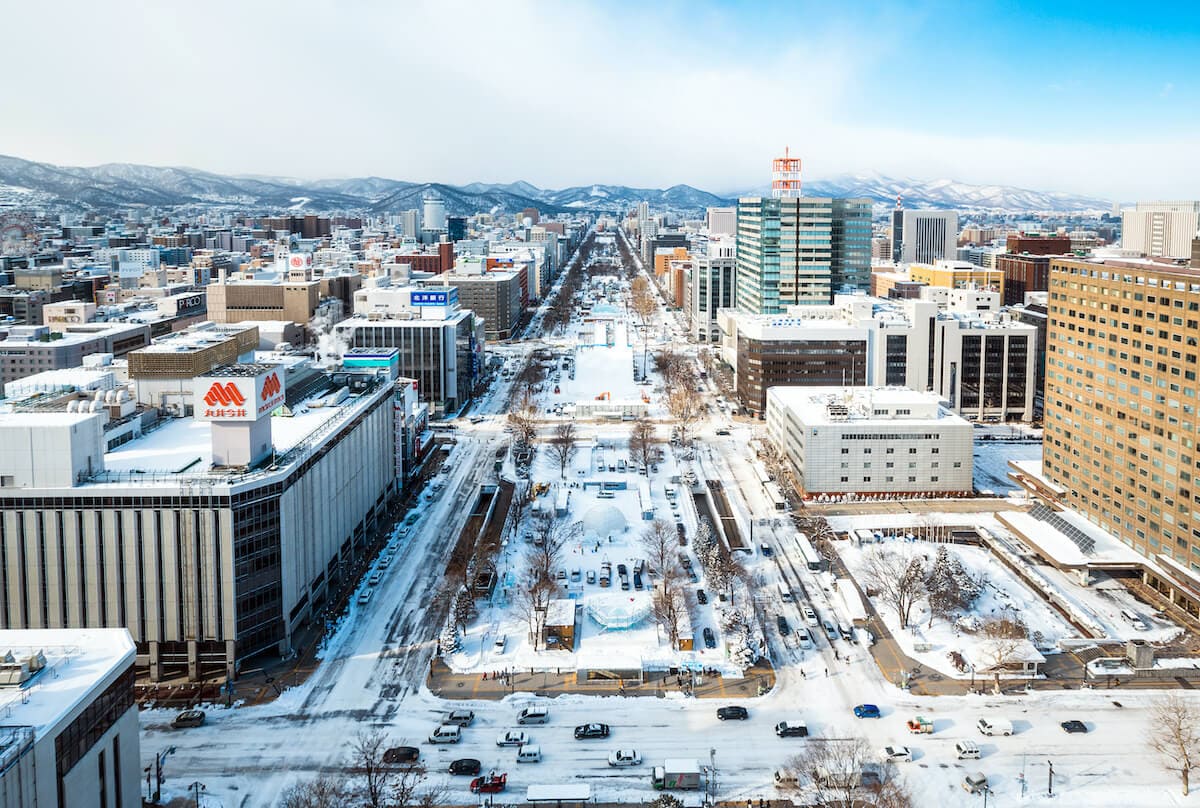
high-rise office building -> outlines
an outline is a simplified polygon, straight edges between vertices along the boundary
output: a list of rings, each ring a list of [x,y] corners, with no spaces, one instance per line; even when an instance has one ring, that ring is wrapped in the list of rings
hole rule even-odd
[[[956,211],[932,210],[909,210],[897,209],[892,212],[892,260],[897,263],[933,263],[938,260],[957,258],[957,215]]]
[[[785,198],[748,197],[739,199],[737,211],[737,299],[739,309],[748,313],[778,314],[788,305],[831,303],[834,293],[855,289],[866,291],[870,281],[872,200],[811,197]]]
[[[734,235],[736,231],[736,207],[708,207],[706,220],[709,236]]]
[[[1121,247],[1136,250],[1148,256],[1177,259],[1188,258],[1191,252],[1191,242],[1200,228],[1200,201],[1138,203],[1133,209],[1122,210],[1122,226]]]
[[[1197,365],[1200,354],[1200,273],[1164,262],[1106,260],[1103,264],[1068,258],[1053,258],[1050,265],[1048,338],[1046,368],[1043,475],[1064,490],[1068,505],[1142,554],[1168,557],[1185,570],[1200,570],[1200,491],[1194,483],[1200,467],[1193,436],[1200,430],[1197,408]]]

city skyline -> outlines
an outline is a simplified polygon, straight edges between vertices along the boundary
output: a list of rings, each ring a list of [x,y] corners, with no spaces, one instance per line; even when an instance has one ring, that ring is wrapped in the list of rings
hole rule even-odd
[[[1117,200],[1194,198],[1200,168],[1193,168],[1185,132],[1195,124],[1197,85],[1186,65],[1200,35],[1188,17],[1141,19],[1117,7],[976,7],[969,17],[945,6],[881,6],[828,13],[811,6],[763,6],[757,15],[726,3],[656,9],[583,3],[558,8],[521,2],[500,8],[415,5],[397,8],[359,4],[330,15],[320,4],[291,4],[285,17],[268,5],[240,8],[220,2],[207,5],[208,17],[236,20],[245,40],[214,40],[203,19],[168,8],[123,12],[77,4],[68,13],[73,24],[56,31],[57,53],[86,52],[86,70],[71,58],[46,59],[43,39],[30,36],[10,43],[13,62],[37,65],[38,81],[13,82],[0,153],[70,166],[122,162],[188,166],[219,173],[317,177],[381,176],[448,183],[528,181],[545,188],[602,182],[649,188],[684,183],[722,195],[766,184],[771,159],[789,145],[812,177],[864,172],[1063,191]],[[22,7],[9,14],[16,28],[35,32],[59,24],[43,7]],[[73,87],[68,103],[49,105],[43,89],[50,84]],[[126,47],[97,47],[123,38]]]

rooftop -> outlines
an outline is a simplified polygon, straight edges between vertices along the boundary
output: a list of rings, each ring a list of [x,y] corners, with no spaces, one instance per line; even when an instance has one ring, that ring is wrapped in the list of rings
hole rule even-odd
[[[236,335],[254,328],[256,323],[241,323],[225,325],[212,323],[204,323],[199,326],[157,338],[152,344],[138,350],[139,353],[186,353],[198,351],[227,342]]]
[[[897,387],[773,387],[768,390],[768,396],[793,412],[806,427],[847,423],[914,426],[960,424],[969,428],[968,422],[942,406],[939,397],[934,394]]]
[[[20,686],[12,685],[0,687],[0,726],[32,726],[38,735],[57,724],[87,696],[101,680],[133,664],[136,648],[127,629],[70,629],[0,630],[0,657],[10,652],[18,664],[41,651],[47,665]]]

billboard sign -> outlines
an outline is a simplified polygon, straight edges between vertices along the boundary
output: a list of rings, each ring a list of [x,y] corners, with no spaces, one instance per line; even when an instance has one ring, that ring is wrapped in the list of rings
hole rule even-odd
[[[432,290],[412,291],[411,296],[411,305],[415,307],[428,306],[438,306],[443,307],[458,304],[458,289],[452,287],[444,290]]]
[[[285,402],[286,391],[281,368],[267,367],[255,375],[223,376],[206,376],[198,378],[194,387],[197,397],[194,407],[195,419],[205,421],[234,422],[238,421],[251,422],[268,415]]]

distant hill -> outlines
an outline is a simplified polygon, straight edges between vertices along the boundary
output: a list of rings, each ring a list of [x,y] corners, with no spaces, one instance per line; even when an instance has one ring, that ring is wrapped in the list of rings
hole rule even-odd
[[[422,198],[431,193],[442,198],[450,215],[468,215],[476,212],[513,213],[532,206],[547,214],[577,211],[624,213],[645,200],[653,210],[695,214],[710,206],[735,205],[737,195],[718,195],[683,184],[660,190],[600,184],[545,190],[525,181],[503,184],[477,182],[459,186],[439,183],[419,183],[375,177],[312,181],[266,176],[230,176],[181,167],[158,167],[121,163],[89,167],[64,167],[0,155],[0,207],[17,206],[73,211],[151,207],[216,206],[238,211],[349,211],[373,213],[395,212],[420,207]],[[1109,201],[1058,192],[1042,192],[1003,186],[980,186],[946,180],[926,181],[892,178],[874,173],[808,180],[803,189],[808,196],[868,197],[883,205],[891,205],[900,194],[906,207],[942,207],[963,210],[1037,211],[1108,210]],[[766,186],[745,193],[769,194]]]

